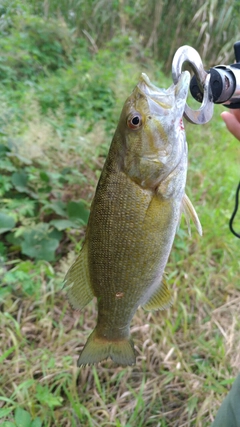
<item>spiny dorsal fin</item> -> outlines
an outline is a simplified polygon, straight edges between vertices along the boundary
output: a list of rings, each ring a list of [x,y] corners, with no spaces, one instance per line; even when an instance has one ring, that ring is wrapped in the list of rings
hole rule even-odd
[[[185,194],[182,200],[182,211],[185,215],[186,220],[188,228],[189,235],[191,235],[190,224],[190,218],[192,219],[200,236],[202,236],[202,227],[200,221],[196,212],[190,200],[186,194]]]
[[[149,310],[163,310],[169,307],[172,303],[173,298],[168,288],[168,287],[167,283],[165,279],[163,279],[160,285],[160,286],[145,305],[144,304],[144,309]]]
[[[94,296],[94,294],[90,284],[90,280],[88,264],[88,259],[87,244],[86,241],[79,255],[76,260],[70,268],[65,277],[64,282],[64,287],[66,288],[69,301],[73,308],[80,310],[91,301]]]

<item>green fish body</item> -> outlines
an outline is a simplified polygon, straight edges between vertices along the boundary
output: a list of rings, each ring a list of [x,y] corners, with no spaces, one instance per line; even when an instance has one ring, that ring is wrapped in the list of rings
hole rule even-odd
[[[84,243],[81,253],[66,275],[65,281],[68,288],[68,298],[74,308],[81,309],[96,296],[98,303],[98,318],[96,327],[90,336],[80,356],[78,364],[83,365],[99,362],[109,357],[118,364],[131,365],[135,363],[135,356],[133,343],[130,337],[130,323],[138,307],[142,306],[148,310],[167,308],[171,303],[171,295],[165,282],[162,278],[182,212],[192,217],[201,234],[201,227],[195,211],[185,193],[187,166],[187,145],[182,120],[189,84],[189,73],[184,71],[177,85],[173,85],[167,90],[159,89],[151,84],[147,76],[142,74],[140,81],[129,98],[125,102],[119,121],[96,191],[92,205]]]

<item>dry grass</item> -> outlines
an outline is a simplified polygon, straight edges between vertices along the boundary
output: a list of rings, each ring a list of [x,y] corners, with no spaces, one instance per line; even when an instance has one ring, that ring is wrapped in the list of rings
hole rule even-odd
[[[137,363],[135,368],[123,368],[115,366],[109,361],[96,367],[76,368],[76,363],[80,350],[96,320],[95,304],[89,305],[83,313],[74,312],[69,308],[63,292],[56,291],[53,281],[47,284],[43,275],[37,300],[36,295],[26,298],[16,291],[5,300],[1,314],[1,355],[12,348],[12,352],[2,361],[1,385],[0,394],[12,400],[14,406],[23,406],[31,412],[32,416],[41,415],[45,421],[44,426],[70,426],[75,425],[100,426],[160,426],[179,427],[195,425],[199,427],[208,425],[213,419],[216,410],[226,390],[226,382],[231,382],[239,367],[239,325],[240,294],[236,290],[233,282],[226,287],[226,280],[217,277],[216,266],[209,279],[208,294],[200,289],[205,285],[200,281],[198,286],[192,284],[195,268],[183,276],[181,268],[173,279],[174,301],[173,307],[165,312],[147,313],[140,309],[134,318],[132,332],[137,353]],[[4,408],[7,404],[2,400],[1,404]]]

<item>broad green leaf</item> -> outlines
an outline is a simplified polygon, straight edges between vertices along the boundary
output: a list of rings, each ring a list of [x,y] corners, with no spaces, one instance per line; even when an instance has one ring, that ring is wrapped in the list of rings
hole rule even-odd
[[[1,151],[0,153],[0,169],[5,172],[5,171],[12,172],[16,171],[16,168],[8,158],[1,158]]]
[[[52,231],[50,231],[48,235],[49,237],[49,238],[58,240],[59,242],[62,239],[63,235],[63,233],[55,228],[53,228]]]
[[[39,242],[34,241],[34,240],[33,236],[28,236],[23,242],[21,245],[22,251],[22,253],[32,258],[38,259],[40,260],[53,261],[55,258],[55,251],[58,247],[59,241],[55,239],[44,239],[37,241]]]
[[[33,421],[32,420],[31,427],[41,427],[42,425],[41,419],[38,417]]]
[[[14,232],[11,232],[7,234],[6,238],[7,242],[9,242],[11,245],[16,246],[20,246],[22,240],[21,237],[17,237]]]
[[[50,180],[49,175],[44,171],[40,171],[39,175],[42,181],[47,182],[47,184]]]
[[[68,228],[78,228],[79,226],[79,224],[77,224],[73,221],[65,219],[61,219],[63,220],[53,220],[49,223],[52,225],[58,229],[56,230],[64,230]]]
[[[21,271],[28,274],[32,272],[33,271],[35,267],[34,266],[34,262],[33,262],[29,260],[25,260],[27,261],[23,261],[18,264],[16,269],[14,270],[17,271]]]
[[[1,175],[0,173],[0,197],[1,197],[10,190],[12,189],[12,185],[10,176]]]
[[[15,416],[14,417],[17,427],[30,427],[31,423],[31,417],[29,413],[25,410],[19,407],[18,407],[15,412]]]
[[[80,202],[76,202],[72,201],[67,204],[67,210],[68,216],[70,220],[79,221],[80,224],[86,224],[88,220],[89,215],[89,211],[86,207],[85,203],[81,201]]]
[[[15,224],[15,221],[13,217],[9,215],[4,213],[0,213],[0,234],[10,230],[14,228]]]
[[[22,253],[32,258],[45,260],[48,261],[53,261],[55,258],[55,251],[59,244],[59,240],[56,238],[51,238],[49,235],[48,228],[49,228],[48,224],[42,223],[35,227],[34,229],[28,230],[23,233],[23,240],[21,243]]]
[[[65,207],[66,209],[66,204],[64,202],[60,201],[54,201],[51,203],[46,203],[44,206],[45,209],[50,209],[54,211],[54,212],[60,216],[64,216],[64,218],[67,214]]]
[[[12,183],[16,189],[20,192],[24,192],[29,189],[27,187],[28,178],[27,174],[23,171],[20,171],[18,172],[13,173],[11,180],[12,180]]]
[[[1,426],[2,427],[16,427],[16,424],[10,421],[6,421],[2,423]]]
[[[14,215],[18,218],[24,216],[34,216],[36,204],[36,200],[32,200],[28,197],[24,197],[24,195],[23,194],[19,194],[14,197],[15,198],[9,199],[11,198],[5,199],[6,206],[9,212],[14,211]]]

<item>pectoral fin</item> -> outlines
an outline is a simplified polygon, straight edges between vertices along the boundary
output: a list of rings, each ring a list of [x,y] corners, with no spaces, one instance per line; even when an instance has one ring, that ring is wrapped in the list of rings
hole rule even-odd
[[[165,279],[163,279],[160,286],[145,305],[144,304],[144,309],[149,310],[163,310],[169,307],[172,303],[173,298],[168,288],[168,287],[167,283]]]
[[[88,260],[87,241],[83,247],[78,257],[67,273],[64,280],[68,298],[71,305],[76,309],[80,310],[91,301],[94,296],[93,291],[91,287],[90,280],[88,264]]]
[[[190,200],[186,194],[185,194],[182,200],[182,211],[185,215],[186,220],[188,228],[189,234],[190,235],[191,235],[190,222],[190,218],[192,219],[200,236],[202,236],[202,227],[200,221],[196,212]]]

